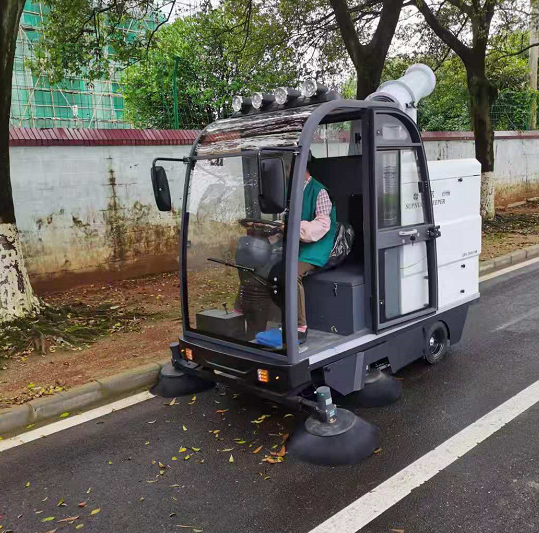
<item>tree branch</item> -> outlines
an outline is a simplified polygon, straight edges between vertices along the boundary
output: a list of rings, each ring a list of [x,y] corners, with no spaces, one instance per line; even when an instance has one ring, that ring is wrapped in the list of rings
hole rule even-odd
[[[431,10],[425,2],[425,0],[416,0],[416,6],[423,16],[431,28],[441,40],[445,43],[466,63],[470,60],[472,50],[458,39],[455,35],[446,28],[442,26]]]
[[[347,0],[330,0],[345,46],[356,69],[360,67],[361,65],[364,53],[364,47],[360,42],[350,15],[346,1]]]

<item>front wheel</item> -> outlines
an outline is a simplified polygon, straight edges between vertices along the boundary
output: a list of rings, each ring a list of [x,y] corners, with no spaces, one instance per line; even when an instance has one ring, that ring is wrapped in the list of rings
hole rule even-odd
[[[450,345],[448,332],[447,328],[443,322],[436,322],[430,326],[426,333],[425,339],[426,339],[425,355],[424,357],[427,362],[431,364],[437,364],[441,362],[447,354]]]

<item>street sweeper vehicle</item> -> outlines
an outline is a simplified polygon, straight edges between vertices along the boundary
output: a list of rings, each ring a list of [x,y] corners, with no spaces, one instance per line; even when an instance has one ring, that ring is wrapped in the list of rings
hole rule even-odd
[[[180,275],[183,334],[171,347],[172,364],[164,368],[155,392],[168,396],[186,395],[221,382],[267,399],[308,410],[311,415],[292,435],[288,450],[313,463],[348,464],[369,455],[377,447],[378,430],[351,412],[334,406],[331,392],[352,396],[359,405],[384,405],[399,398],[402,383],[389,375],[420,358],[437,364],[461,337],[469,306],[478,299],[478,261],[481,243],[480,192],[480,164],[474,159],[428,162],[416,120],[416,104],[435,89],[435,77],[429,66],[413,65],[400,80],[385,83],[365,101],[343,99],[314,80],[306,80],[301,91],[279,87],[274,94],[256,93],[250,98],[234,97],[232,117],[215,121],[200,133],[189,156],[181,159],[157,158],[152,165],[152,181],[158,209],[169,211],[179,195],[172,197],[162,161],[183,163],[187,166],[181,209]],[[322,191],[329,200],[328,230],[322,239],[300,240],[302,221],[311,221],[316,214],[313,198]],[[300,260],[311,264],[306,274]]]

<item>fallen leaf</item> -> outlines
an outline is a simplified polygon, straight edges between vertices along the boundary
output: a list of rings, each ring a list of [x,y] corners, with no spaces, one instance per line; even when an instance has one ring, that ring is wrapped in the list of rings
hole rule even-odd
[[[59,418],[61,419],[66,418],[70,415],[70,412],[65,412],[61,414]]]
[[[108,463],[110,465],[114,464],[113,463],[112,460],[109,460]]]
[[[403,529],[391,529],[390,531],[394,532],[395,533],[405,533],[405,530]]]
[[[222,409],[214,411],[219,414],[223,414],[229,411],[229,409]]]
[[[173,484],[169,486],[171,487],[175,487],[176,488],[181,486],[178,484]]]
[[[176,525],[176,527],[181,528],[190,529],[194,529],[193,526],[181,525]]]
[[[149,424],[153,424],[157,421],[155,420],[147,422]]]
[[[193,533],[201,533],[204,531],[201,529],[193,529]]]
[[[200,448],[192,447],[191,449],[195,452],[200,452],[201,450]]]
[[[139,501],[143,502],[141,501],[144,501],[144,497],[140,497],[139,500]]]
[[[54,520],[56,518],[53,516],[49,516],[51,517],[47,517],[41,520],[41,522],[49,522]]]
[[[173,456],[172,459],[172,461],[176,461],[179,459],[175,456]]]
[[[190,402],[188,402],[189,405],[193,405],[194,404],[196,400],[196,396],[194,396]]]
[[[25,487],[28,487],[26,488],[30,487],[30,482],[27,482],[25,485]]]
[[[286,453],[286,449],[283,445],[277,454],[278,457],[284,457]]]
[[[47,532],[44,533],[56,533],[58,530],[58,528],[56,528],[52,530],[48,530]]]
[[[191,456],[188,454],[189,455],[185,455],[184,458],[185,461],[189,460]]]
[[[234,448],[228,448],[220,450],[222,452],[229,452],[234,450]]]
[[[155,483],[158,481],[156,480],[146,480],[146,483]]]
[[[284,415],[284,418],[290,417],[294,417],[294,414],[290,413],[288,413]]]
[[[26,429],[30,429],[34,427],[36,425],[34,424],[30,424],[26,426]]]
[[[218,435],[220,432],[220,430],[212,430],[214,431],[209,431],[215,434],[216,435]]]
[[[183,430],[183,431],[187,431],[187,429],[185,425],[182,426]]]
[[[57,507],[64,506],[65,506],[65,502],[64,498],[62,498],[58,501],[57,506]]]
[[[91,490],[92,490],[91,487],[87,489],[89,490],[86,491],[87,494],[90,494]]]
[[[150,441],[146,441],[145,444],[145,445],[149,445],[150,443]]]
[[[159,473],[161,476],[165,474],[165,470],[160,470]]]
[[[169,517],[173,517],[177,515],[177,513],[173,512],[174,513],[170,513]]]
[[[79,530],[83,528],[84,526],[84,525],[82,522],[80,525],[79,523],[76,527],[75,525],[75,529]]]
[[[244,444],[247,442],[244,440],[238,439],[234,439],[234,440],[236,443],[242,445],[240,444]]]
[[[289,437],[289,433],[284,433],[286,434],[283,434],[282,438],[283,444]]]
[[[382,450],[382,448],[378,448],[376,449],[375,449],[373,453],[375,454],[379,454]]]
[[[229,463],[233,463],[234,461],[234,459],[232,455],[230,455],[229,462]]]
[[[165,468],[165,465],[163,463],[159,462],[158,463],[159,468]]]
[[[255,449],[252,453],[255,454],[259,453],[262,450],[263,446],[259,446],[259,447]]]
[[[178,451],[180,452],[178,453],[183,453],[187,451],[187,448],[183,447],[181,447]]]
[[[71,522],[77,520],[79,518],[78,514],[77,516],[73,516],[62,519],[57,521],[59,523],[67,522]]]
[[[94,515],[98,514],[101,510],[100,508],[96,508],[91,511],[90,515]]]
[[[174,398],[167,404],[170,406],[171,406],[175,405],[176,401],[176,398]]]
[[[86,506],[87,502],[83,501],[85,502],[80,502],[78,505],[78,507],[82,508]]]
[[[40,501],[44,502],[48,500],[49,499],[48,496],[46,497],[42,500]]]

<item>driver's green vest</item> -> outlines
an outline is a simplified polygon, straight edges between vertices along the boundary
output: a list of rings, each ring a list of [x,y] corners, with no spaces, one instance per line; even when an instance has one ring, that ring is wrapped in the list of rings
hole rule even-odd
[[[330,214],[331,225],[329,231],[318,241],[311,243],[306,243],[300,242],[299,261],[305,262],[320,267],[324,266],[328,260],[333,247],[337,226],[335,205],[333,204]],[[326,190],[324,186],[312,177],[304,190],[301,221],[311,221],[315,219],[316,215],[316,205],[318,196],[321,190]]]

